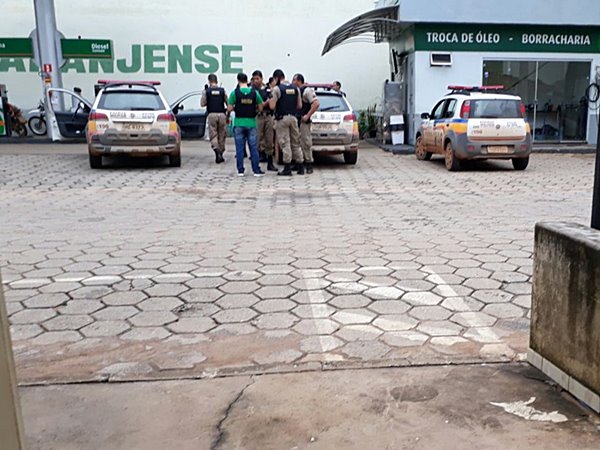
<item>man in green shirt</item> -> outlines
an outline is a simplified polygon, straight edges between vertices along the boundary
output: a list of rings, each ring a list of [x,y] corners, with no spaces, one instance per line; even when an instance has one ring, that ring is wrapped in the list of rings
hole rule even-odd
[[[263,100],[257,90],[248,86],[248,77],[244,72],[237,75],[238,86],[230,95],[228,101],[227,116],[228,120],[232,111],[235,111],[234,125],[234,137],[236,148],[236,160],[238,176],[244,176],[244,154],[246,143],[248,143],[252,168],[255,176],[259,177],[264,175],[259,164],[259,155],[257,145],[257,126],[256,117],[258,112],[263,110]]]

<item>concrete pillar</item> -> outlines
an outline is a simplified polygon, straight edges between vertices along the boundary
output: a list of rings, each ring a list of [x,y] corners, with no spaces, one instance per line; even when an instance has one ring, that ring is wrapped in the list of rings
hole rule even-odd
[[[0,448],[7,449],[23,450],[25,445],[20,406],[18,394],[16,377],[9,326],[2,287],[1,278],[0,279]]]
[[[42,71],[42,86],[44,90],[44,98],[46,98],[46,89],[50,87],[62,88],[62,77],[60,67],[62,63],[62,53],[59,35],[57,30],[55,13],[54,0],[34,0],[34,4],[36,27],[36,36],[39,55],[40,70]],[[55,140],[59,139],[59,132],[53,120],[48,120],[48,135],[50,139]],[[52,98],[53,107],[58,110],[64,110],[63,100],[62,96],[56,96]],[[51,69],[48,73],[51,79],[50,83],[46,82],[43,70],[45,64],[50,64]],[[52,119],[49,115],[47,119]]]

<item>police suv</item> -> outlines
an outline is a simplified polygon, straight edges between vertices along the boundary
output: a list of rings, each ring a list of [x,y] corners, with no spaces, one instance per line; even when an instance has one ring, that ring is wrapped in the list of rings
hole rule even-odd
[[[423,113],[421,117],[423,121],[416,135],[416,157],[420,160],[430,160],[433,154],[444,155],[446,168],[450,171],[456,171],[460,169],[462,161],[470,160],[503,159],[510,159],[515,170],[524,170],[528,165],[532,147],[531,129],[525,118],[525,108],[520,97],[501,93],[504,86],[485,86],[481,87],[449,86],[451,92],[439,101],[429,113]]]

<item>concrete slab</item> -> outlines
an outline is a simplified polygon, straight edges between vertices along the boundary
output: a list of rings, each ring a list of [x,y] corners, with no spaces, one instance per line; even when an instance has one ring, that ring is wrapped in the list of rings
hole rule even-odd
[[[299,448],[332,449],[398,448],[407,449],[562,449],[597,449],[600,444],[599,418],[559,392],[541,373],[526,364],[438,367],[420,367],[393,369],[350,370],[232,377],[219,379],[40,386],[20,388],[29,449],[181,449],[286,449]],[[542,413],[556,411],[568,419],[561,423],[524,419],[490,403],[528,402],[534,396],[531,406]]]

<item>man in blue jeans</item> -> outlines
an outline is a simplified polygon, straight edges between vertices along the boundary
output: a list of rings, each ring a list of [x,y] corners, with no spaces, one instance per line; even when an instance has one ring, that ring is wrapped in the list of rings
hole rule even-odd
[[[257,112],[262,111],[263,107],[263,100],[257,90],[248,86],[248,76],[242,72],[237,75],[238,86],[230,95],[228,100],[227,119],[229,119],[231,112],[235,110],[234,129],[234,137],[236,148],[236,159],[238,176],[244,176],[244,155],[246,143],[248,143],[254,176],[259,177],[264,175],[259,165],[259,155],[257,145],[257,125],[256,120]]]

